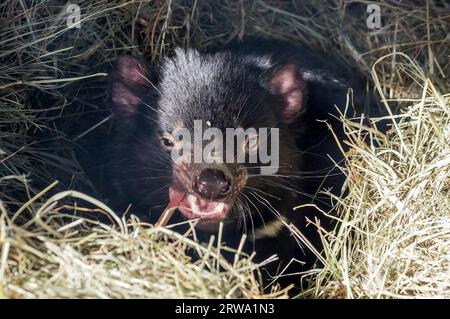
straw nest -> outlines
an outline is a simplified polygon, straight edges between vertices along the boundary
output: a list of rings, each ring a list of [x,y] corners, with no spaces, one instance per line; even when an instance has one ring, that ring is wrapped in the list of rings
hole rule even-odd
[[[383,119],[373,119],[371,128],[341,117],[348,136],[344,142],[351,148],[346,154],[346,198],[334,198],[340,223],[335,232],[322,234],[325,249],[319,256],[325,266],[305,274],[310,284],[300,296],[322,298],[375,298],[450,297],[450,163],[449,26],[450,8],[445,1],[431,0],[419,4],[414,1],[380,1],[382,28],[370,30],[366,24],[368,2],[322,1],[307,2],[258,0],[244,1],[117,1],[74,1],[81,9],[81,28],[67,28],[68,5],[65,1],[45,0],[38,3],[8,0],[0,4],[0,164],[0,296],[8,298],[72,297],[129,298],[137,297],[252,298],[286,297],[286,290],[263,295],[258,278],[258,265],[237,250],[234,264],[227,263],[220,255],[229,248],[221,246],[219,233],[206,247],[195,242],[195,230],[181,235],[166,227],[147,225],[132,217],[120,218],[103,203],[74,189],[87,181],[73,155],[72,143],[109,121],[108,114],[95,102],[105,97],[101,93],[86,103],[78,103],[84,82],[92,86],[107,75],[104,67],[125,51],[154,60],[178,46],[208,47],[249,36],[261,36],[308,44],[317,49],[335,52],[372,78],[381,101],[389,115]],[[60,123],[75,123],[86,114],[95,120],[92,126],[73,139],[62,132]],[[55,172],[68,175],[71,183],[58,190],[54,180]],[[375,129],[381,120],[391,122],[386,135]],[[92,214],[105,214],[113,222],[105,224],[91,218]],[[193,249],[202,257],[194,262],[189,256]]]

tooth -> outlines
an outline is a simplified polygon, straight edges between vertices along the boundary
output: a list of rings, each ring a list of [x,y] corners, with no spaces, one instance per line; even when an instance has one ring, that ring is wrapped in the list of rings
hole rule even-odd
[[[196,196],[189,194],[187,197],[187,199],[190,205],[191,205],[194,203],[194,205],[197,199]]]
[[[225,203],[222,202],[218,203],[214,209],[210,211],[205,211],[201,210],[198,204],[201,200],[197,197],[193,195],[189,194],[187,196],[187,200],[190,206],[190,210],[197,215],[202,216],[207,216],[222,212],[223,211],[225,207]]]
[[[215,212],[219,212],[223,211],[223,210],[225,206],[225,205],[224,203],[220,203],[219,206],[218,204],[214,210]]]
[[[197,200],[197,197],[189,194],[187,198],[189,205],[190,203],[191,209],[192,211],[197,214],[201,212],[200,211],[198,205],[196,204]]]

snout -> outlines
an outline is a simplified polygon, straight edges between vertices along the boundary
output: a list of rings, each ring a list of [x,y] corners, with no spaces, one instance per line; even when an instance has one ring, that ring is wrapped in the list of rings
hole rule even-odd
[[[190,219],[200,219],[204,222],[215,222],[221,220],[230,219],[230,213],[235,198],[245,184],[246,177],[244,168],[214,164],[213,165],[207,164],[178,163],[173,167],[174,181],[169,191],[169,197],[170,205],[177,206],[178,210],[186,217]]]
[[[202,197],[206,199],[213,200],[219,200],[224,198],[231,192],[232,186],[231,182],[231,178],[227,176],[223,170],[217,169],[206,168],[196,177],[194,179],[192,187],[195,192]]]

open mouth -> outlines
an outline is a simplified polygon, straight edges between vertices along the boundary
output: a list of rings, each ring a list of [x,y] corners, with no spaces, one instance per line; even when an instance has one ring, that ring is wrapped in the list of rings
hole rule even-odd
[[[227,214],[230,209],[230,205],[224,202],[216,201],[209,200],[200,198],[194,195],[183,192],[178,190],[173,187],[170,187],[169,192],[169,204],[169,208],[177,206],[179,211],[186,217],[192,219],[201,218],[202,220],[206,220],[210,221],[223,219]]]

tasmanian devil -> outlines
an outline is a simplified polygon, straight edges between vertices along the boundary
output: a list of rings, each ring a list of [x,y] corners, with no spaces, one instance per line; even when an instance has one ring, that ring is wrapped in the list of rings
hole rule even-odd
[[[192,49],[176,49],[174,54],[153,65],[129,55],[119,57],[112,72],[111,105],[115,117],[114,130],[106,154],[106,180],[110,187],[106,192],[110,204],[119,211],[125,211],[130,205],[133,212],[155,222],[165,208],[178,207],[172,221],[194,219],[198,220],[197,229],[200,234],[211,234],[222,221],[225,244],[236,246],[245,232],[247,239],[245,248],[249,253],[255,250],[260,259],[277,253],[282,263],[277,266],[283,267],[293,258],[299,261],[300,269],[311,267],[315,257],[287,225],[294,225],[320,252],[320,242],[316,227],[308,222],[320,221],[322,227],[329,227],[330,223],[312,204],[329,211],[330,200],[318,191],[324,188],[340,194],[344,178],[334,163],[340,163],[343,157],[327,125],[320,120],[326,120],[335,130],[335,136],[342,137],[340,126],[334,116],[338,113],[336,107],[345,113],[344,105],[350,105],[348,110],[361,112],[365,106],[364,83],[354,70],[332,58],[320,55],[305,48],[276,43],[250,42],[219,50],[202,52]],[[206,134],[209,128],[222,135]],[[239,138],[236,129],[242,129],[245,133]],[[354,93],[347,95],[349,87]]]

